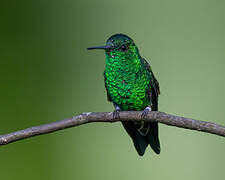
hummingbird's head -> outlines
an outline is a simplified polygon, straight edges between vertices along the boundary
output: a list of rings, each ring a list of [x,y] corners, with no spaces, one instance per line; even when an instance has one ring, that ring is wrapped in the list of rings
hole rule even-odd
[[[88,50],[97,49],[104,49],[107,55],[111,58],[120,60],[121,59],[133,59],[133,57],[138,55],[138,49],[132,39],[126,35],[122,34],[114,34],[116,35],[112,35],[106,42],[106,45],[104,46],[100,46],[92,47],[88,48]]]

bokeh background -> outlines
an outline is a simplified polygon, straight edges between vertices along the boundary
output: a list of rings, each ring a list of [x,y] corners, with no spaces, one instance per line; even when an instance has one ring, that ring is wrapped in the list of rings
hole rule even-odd
[[[154,72],[161,85],[161,93],[159,103],[160,111],[201,120],[205,120],[225,125],[225,112],[224,108],[225,96],[225,1],[213,0],[192,0],[188,1],[172,0],[145,0],[134,1],[122,0],[96,0],[92,1],[82,0],[26,0],[2,1],[0,8],[0,111],[1,115],[0,132],[2,134],[32,126],[67,118],[82,112],[95,111],[112,111],[114,106],[106,101],[106,92],[104,88],[103,75],[105,57],[103,51],[86,51],[87,46],[103,45],[108,37],[118,32],[127,34],[134,39],[139,48],[141,55],[150,61]],[[209,180],[214,179],[221,180],[225,178],[224,170],[225,162],[225,138],[214,135],[160,125],[160,136],[162,151],[160,155],[156,155],[148,148],[144,157],[138,157],[131,140],[122,128],[120,123],[111,124],[105,123],[95,123],[65,130],[17,142],[0,148],[0,159],[1,179],[8,180],[38,180],[42,179],[55,180],[90,179],[94,180],[105,179],[111,180],[120,179],[152,179],[195,180],[200,179]]]

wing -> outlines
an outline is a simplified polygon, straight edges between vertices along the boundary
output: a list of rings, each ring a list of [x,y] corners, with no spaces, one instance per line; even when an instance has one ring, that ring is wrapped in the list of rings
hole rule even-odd
[[[142,63],[143,65],[146,69],[147,70],[150,82],[148,87],[149,87],[147,91],[149,98],[149,102],[151,103],[151,107],[153,111],[157,111],[158,109],[158,97],[160,93],[160,91],[159,84],[153,73],[149,64],[146,60],[142,58]],[[158,154],[160,153],[160,144],[158,136],[158,123],[152,122],[153,123],[149,123],[149,131],[146,137],[146,139],[149,143],[153,150]]]
[[[149,77],[150,82],[148,91],[147,92],[149,96],[149,101],[150,99],[152,109],[153,111],[157,111],[158,109],[158,97],[160,93],[159,83],[158,82],[154,75],[148,62],[143,58],[141,58],[141,61],[145,69],[147,70]]]
[[[108,92],[108,90],[106,84],[106,79],[105,70],[103,74],[104,76],[104,80],[105,86],[107,93],[107,100],[111,102],[112,100]]]

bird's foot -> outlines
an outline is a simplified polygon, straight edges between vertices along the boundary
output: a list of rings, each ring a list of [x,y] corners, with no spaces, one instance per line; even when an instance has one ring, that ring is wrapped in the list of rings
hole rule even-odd
[[[115,111],[114,109],[113,115],[113,119],[119,119],[120,117],[119,113],[121,110],[119,106],[115,103],[114,102]]]
[[[116,109],[113,113],[113,119],[119,119],[120,117],[119,113],[121,110],[120,109]]]
[[[143,111],[141,115],[142,120],[143,119],[146,119],[149,112],[153,110],[149,107],[146,107]]]

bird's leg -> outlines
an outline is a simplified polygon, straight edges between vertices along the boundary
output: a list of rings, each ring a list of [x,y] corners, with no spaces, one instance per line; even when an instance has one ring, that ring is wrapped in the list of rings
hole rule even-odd
[[[114,109],[113,115],[113,119],[119,119],[120,117],[119,113],[121,110],[119,106],[115,103],[114,102],[115,111]]]
[[[146,119],[149,111],[153,111],[152,110],[148,105],[143,111],[142,115],[141,113],[141,118],[144,119]]]
[[[149,125],[146,127],[145,128],[146,124],[144,121],[140,121],[142,122],[139,122],[140,127],[137,129],[142,136],[146,136],[148,133],[149,129]],[[143,111],[142,115],[141,113],[141,118],[144,119],[148,118],[147,117],[148,112],[151,111],[152,111],[150,107],[146,107]]]

